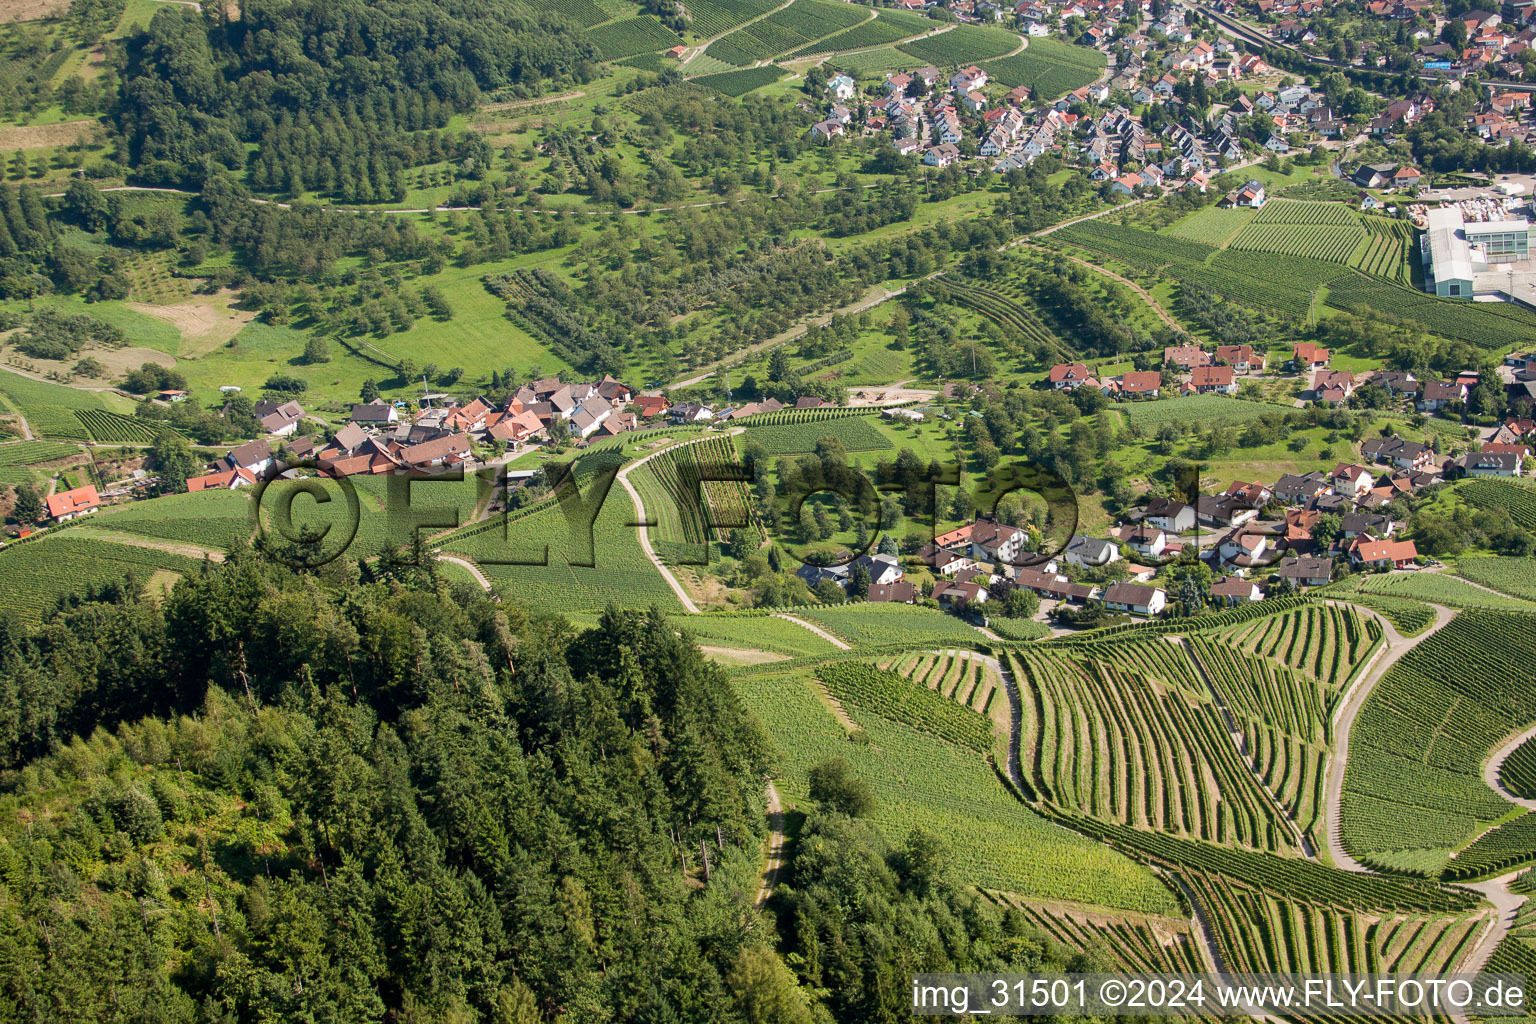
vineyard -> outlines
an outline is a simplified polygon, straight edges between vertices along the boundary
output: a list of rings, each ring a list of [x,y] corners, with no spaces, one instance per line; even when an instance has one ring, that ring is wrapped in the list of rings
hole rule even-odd
[[[23,441],[0,445],[0,467],[12,467],[33,465],[70,457],[79,453],[80,449],[73,444],[43,441]]]
[[[1262,210],[1259,216],[1239,233],[1231,243],[1231,249],[1299,256],[1329,262],[1346,263],[1367,234],[1357,224],[1349,225],[1320,224],[1304,225],[1263,221]]]
[[[1261,416],[1276,413],[1276,407],[1217,394],[1185,396],[1149,402],[1126,403],[1121,410],[1133,426],[1148,427],[1171,421],[1196,422],[1209,426],[1231,426],[1244,424]]]
[[[536,11],[546,11],[568,19],[582,28],[589,28],[607,20],[611,16],[590,0],[531,0],[529,6]]]
[[[766,13],[778,5],[777,0],[694,0],[688,4],[692,30],[705,37],[713,37]]]
[[[1008,87],[1029,86],[1037,99],[1051,100],[1095,81],[1104,70],[1106,58],[1099,50],[1074,45],[1046,37],[1029,38],[1027,48],[1020,53],[983,62],[979,65],[991,78]]]
[[[1208,206],[1164,230],[1166,234],[1217,248],[1223,248],[1253,219],[1255,211],[1249,208],[1235,207],[1230,209]]]
[[[1497,510],[1507,510],[1516,524],[1527,530],[1536,530],[1536,488],[1524,482],[1504,479],[1475,478],[1456,483],[1455,489],[1458,496],[1468,503],[1480,509]]]
[[[1062,359],[1072,359],[1072,353],[1039,319],[1032,311],[990,288],[945,280],[945,287],[949,300],[960,306],[971,309],[1001,325],[1014,330],[1043,349]]]
[[[981,894],[1001,907],[1017,910],[1038,930],[1064,946],[1097,955],[1109,952],[1120,966],[1128,970],[1158,973],[1198,973],[1205,970],[1195,939],[1191,934],[1188,921],[1176,918],[1157,918],[1130,920],[1076,909],[1068,910],[1033,904],[1016,894],[986,891]]]
[[[814,451],[818,441],[825,437],[835,438],[847,452],[877,451],[892,448],[892,442],[874,428],[865,416],[840,416],[817,419],[794,418],[778,419],[784,413],[772,413],[750,419],[741,437],[743,442],[754,441],[761,445],[770,456],[810,453]]]
[[[1312,824],[1323,757],[1323,698],[1318,687],[1267,661],[1244,656],[1196,635],[1188,648],[1159,638],[1110,644],[1091,656],[1062,656],[1040,648],[1023,648],[1012,656],[1027,712],[1019,755],[1037,792],[1050,806],[1135,827],[1272,851],[1295,848],[1294,835],[1276,807],[1276,799],[1304,830]],[[1241,724],[1251,765],[1233,743],[1224,717],[1229,713]]]
[[[1366,594],[1346,589],[1336,591],[1330,587],[1326,592],[1329,597],[1335,597],[1373,610],[1383,615],[1403,637],[1413,637],[1419,635],[1433,623],[1435,616],[1434,610],[1428,605],[1414,600],[1377,594]]]
[[[1435,572],[1414,572],[1410,573],[1386,573],[1361,575],[1351,581],[1363,594],[1376,594],[1413,599],[1454,607],[1536,611],[1536,604],[1491,593],[1454,576]]]
[[[11,546],[0,553],[0,567],[11,581],[25,581],[25,586],[10,586],[0,596],[0,612],[11,612],[27,623],[40,622],[52,613],[60,597],[120,583],[130,574],[134,579],[134,593],[141,592],[155,572],[165,570],[185,574],[197,571],[200,560],[145,548],[117,544],[89,537],[85,530],[69,530],[52,537]]]
[[[814,41],[852,27],[869,18],[869,11],[862,7],[825,0],[795,0],[790,5],[713,42],[705,51],[707,55],[740,66],[749,65],[798,48]]]
[[[952,650],[916,653],[880,661],[877,668],[891,671],[950,700],[970,709],[991,720],[998,736],[1005,737],[1010,727],[1008,715],[1008,699],[997,676],[980,657],[968,651]]]
[[[1477,584],[1529,601],[1536,601],[1536,559],[1504,557],[1468,558],[1457,561],[1457,574]]]
[[[682,39],[669,30],[655,16],[643,15],[609,22],[586,31],[586,36],[597,50],[601,60],[610,61],[645,52],[652,52],[667,49],[682,43]]]
[[[917,15],[881,8],[874,19],[866,21],[799,49],[789,55],[791,59],[826,53],[881,46],[919,35],[938,27],[938,23]]]
[[[861,650],[884,647],[912,647],[931,643],[936,645],[948,642],[975,643],[982,635],[961,619],[936,609],[915,606],[879,603],[873,604],[859,603],[799,610],[795,614],[816,624]]]
[[[649,533],[656,553],[673,564],[698,565],[709,561],[708,542],[732,528],[749,525],[750,498],[744,482],[704,478],[706,474],[717,477],[731,472],[740,462],[730,435],[711,435],[699,441],[673,447],[649,458],[628,477],[640,494],[649,518],[657,524]]]
[[[1020,804],[1000,785],[987,761],[970,747],[945,742],[924,731],[888,720],[856,705],[847,708],[870,742],[852,743],[803,671],[777,673],[736,673],[732,680],[744,705],[769,725],[775,745],[783,752],[779,777],[786,796],[805,792],[808,768],[831,757],[842,757],[875,791],[874,825],[893,843],[906,839],[916,821],[948,842],[958,876],[971,885],[1027,894],[1040,899],[1071,901],[1158,914],[1178,913],[1172,894],[1148,870],[1109,848],[1063,829]],[[981,717],[948,703],[953,712],[978,721]],[[899,685],[915,691],[910,681]]]
[[[1448,881],[1469,881],[1499,876],[1536,861],[1536,812],[1527,811],[1514,819],[1480,836],[1470,845],[1456,853],[1441,876]]]
[[[1536,738],[1524,742],[1511,753],[1500,767],[1499,779],[1506,789],[1523,799],[1536,799]]]
[[[81,419],[75,415],[75,410],[100,411],[104,408],[99,397],[93,393],[36,380],[6,371],[0,371],[0,391],[23,415],[35,434],[45,437],[84,441],[90,440],[90,435]]]
[[[151,443],[155,437],[155,431],[142,420],[102,410],[78,410],[74,413],[94,441],[105,443]]]
[[[930,688],[915,685],[903,675],[862,662],[849,661],[824,665],[816,670],[816,675],[840,703],[856,705],[892,721],[899,722],[932,734],[946,741],[984,754],[992,749],[992,724],[990,719]]]
[[[894,72],[914,69],[922,66],[923,62],[891,47],[883,47],[875,49],[837,55],[827,59],[827,67],[832,70],[843,72],[855,77],[881,76],[886,70]]]
[[[783,73],[783,68],[770,64],[759,67],[747,68],[699,77],[692,80],[731,97],[738,97],[777,81]]]
[[[702,643],[744,648],[756,648],[802,657],[828,655],[836,650],[829,642],[802,626],[767,614],[729,615],[704,614],[679,617],[675,620],[679,627],[691,633]]]
[[[1507,303],[1475,303],[1433,296],[1408,285],[1358,273],[1349,273],[1329,282],[1328,304],[1343,309],[1361,306],[1417,323],[1426,331],[1486,348],[1503,349],[1527,343],[1536,329],[1536,313]]]
[[[1108,223],[1102,219],[1084,221],[1055,232],[1049,237],[1077,246],[1103,253],[1131,266],[1144,270],[1155,270],[1174,261],[1184,264],[1200,264],[1217,251],[1213,246],[1172,235],[1164,235],[1138,228]]]
[[[1364,703],[1354,727],[1344,782],[1343,837],[1347,849],[1358,859],[1384,867],[1439,874],[1450,851],[1504,816],[1511,806],[1483,783],[1481,769],[1484,756],[1507,736],[1531,723],[1536,681],[1529,668],[1536,656],[1536,615],[1464,610],[1443,628],[1425,638],[1393,666]]]
[[[1495,949],[1482,969],[1486,972],[1536,974],[1536,901],[1527,900],[1516,912],[1515,921],[1511,930]],[[1528,882],[1530,871],[1518,877],[1512,887],[1517,891],[1529,893],[1529,888],[1520,883]]]
[[[1286,613],[1263,618],[1217,635],[1240,650],[1272,660],[1313,677],[1330,689],[1342,688],[1356,665],[1365,660],[1382,635],[1378,624],[1351,611],[1333,606],[1311,603]]]
[[[1410,222],[1374,217],[1364,217],[1363,222],[1367,231],[1367,245],[1355,254],[1349,263],[1363,272],[1406,284],[1411,284],[1408,261],[1413,250],[1414,230]]]
[[[1019,48],[1023,40],[1018,34],[1004,29],[966,25],[961,25],[947,32],[902,44],[898,49],[920,60],[936,65],[942,69],[1002,56]]]
[[[1359,227],[1359,215],[1349,207],[1338,203],[1274,198],[1265,203],[1256,216],[1254,222],[1258,224],[1326,225]]]

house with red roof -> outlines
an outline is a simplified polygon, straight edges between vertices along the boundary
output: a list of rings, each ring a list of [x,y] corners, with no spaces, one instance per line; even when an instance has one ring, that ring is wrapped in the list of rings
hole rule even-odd
[[[98,510],[100,506],[99,493],[94,485],[86,485],[51,495],[46,500],[48,516],[58,522],[66,522],[80,515],[88,514]]]

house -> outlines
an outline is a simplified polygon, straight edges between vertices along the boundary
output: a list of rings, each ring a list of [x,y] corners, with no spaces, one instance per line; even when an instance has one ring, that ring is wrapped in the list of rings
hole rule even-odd
[[[1242,187],[1227,194],[1217,205],[1225,208],[1242,207],[1258,209],[1262,207],[1267,199],[1266,189],[1262,182],[1255,179],[1248,182]]]
[[[1265,369],[1267,358],[1263,353],[1256,353],[1251,345],[1218,345],[1215,351],[1215,362],[1228,364],[1236,373],[1248,373]]]
[[[895,603],[912,604],[917,600],[918,592],[914,584],[904,581],[899,581],[888,584],[871,584],[866,598],[867,602],[880,603]]]
[[[442,437],[405,448],[400,454],[400,458],[406,465],[416,469],[441,466],[462,461],[471,453],[470,439],[466,433]]]
[[[1316,372],[1313,380],[1312,393],[1316,401],[1335,405],[1343,403],[1354,393],[1355,381],[1352,372],[1325,370]]]
[[[642,395],[634,400],[635,412],[643,418],[648,419],[665,415],[672,408],[669,402],[663,395]]]
[[[184,401],[187,397],[187,393],[185,390],[173,389],[166,389],[158,392],[156,397],[165,402],[178,403]]]
[[[1458,461],[1457,465],[1466,476],[1473,477],[1493,476],[1510,477],[1522,475],[1522,460],[1519,455],[1511,452],[1490,452],[1485,450],[1480,452],[1470,453]]]
[[[839,101],[847,100],[856,95],[857,87],[853,78],[846,74],[840,73],[830,79],[827,84],[827,92],[835,99]]]
[[[1053,389],[1060,390],[1072,390],[1086,382],[1090,377],[1089,371],[1085,364],[1079,363],[1071,364],[1057,364],[1050,370],[1048,379]]]
[[[1114,194],[1130,196],[1134,194],[1136,188],[1141,187],[1144,183],[1142,178],[1136,174],[1127,174],[1114,180],[1111,185],[1111,190]]]
[[[1153,616],[1162,612],[1166,605],[1166,594],[1162,589],[1131,583],[1115,583],[1106,588],[1103,597],[1103,602],[1106,608],[1138,615]]]
[[[1281,559],[1277,575],[1294,586],[1323,586],[1332,581],[1333,559],[1324,557],[1303,556]]]
[[[546,432],[546,427],[536,415],[529,411],[525,411],[505,416],[487,430],[488,437],[505,442],[515,447],[523,444]]]
[[[1139,395],[1153,397],[1159,397],[1162,382],[1161,375],[1158,371],[1134,371],[1124,374],[1119,381],[1119,393],[1123,395]]]
[[[1466,402],[1469,392],[1467,385],[1457,380],[1457,382],[1427,382],[1424,386],[1417,407],[1424,412],[1435,412],[1452,403]]]
[[[1265,485],[1255,482],[1234,481],[1223,491],[1223,496],[1240,503],[1247,508],[1257,509],[1262,507],[1270,501],[1273,496],[1273,491]]]
[[[978,520],[974,525],[970,538],[972,558],[984,563],[1016,563],[1024,550],[1024,544],[1028,537],[1025,531],[1004,524],[1000,524],[987,520]]]
[[[925,165],[943,168],[948,166],[960,157],[959,147],[955,143],[944,142],[928,150],[923,159]]]
[[[853,571],[861,567],[869,573],[871,585],[887,585],[902,581],[905,575],[896,556],[878,553],[874,555],[863,554],[853,562]]]
[[[290,436],[296,432],[299,422],[305,414],[299,403],[291,400],[283,403],[270,402],[266,401],[255,403],[253,411],[263,431],[267,434],[282,437]]]
[[[1351,562],[1357,566],[1365,566],[1391,568],[1401,568],[1415,560],[1418,555],[1413,541],[1370,540],[1361,535],[1355,539],[1348,549]]]
[[[49,495],[46,500],[47,516],[58,522],[66,522],[78,516],[93,513],[100,508],[100,498],[95,485],[85,485],[73,489]]]
[[[1111,563],[1120,557],[1119,546],[1111,542],[1074,534],[1070,539],[1064,553],[1066,561],[1084,567],[1100,566]]]
[[[1407,471],[1423,470],[1433,463],[1436,454],[1429,447],[1420,443],[1406,440],[1395,435],[1391,437],[1367,440],[1362,445],[1362,454],[1378,463],[1390,463],[1399,469]]]
[[[1196,346],[1187,345],[1172,347],[1165,347],[1163,364],[1172,364],[1185,371],[1195,368],[1213,365],[1211,355]]]
[[[935,585],[932,595],[941,605],[945,604],[962,608],[977,604],[985,603],[989,598],[989,591],[983,584],[974,582],[941,581]]]
[[[1177,534],[1185,532],[1194,528],[1197,520],[1194,508],[1172,498],[1161,497],[1151,499],[1147,504],[1143,521],[1161,530]]]
[[[1160,558],[1168,548],[1168,538],[1163,530],[1149,524],[1144,523],[1130,531],[1126,539],[1128,546],[1138,554],[1148,558]]]
[[[349,418],[354,423],[368,427],[380,427],[395,423],[399,418],[399,410],[392,404],[377,401],[367,404],[354,405]]]
[[[693,403],[680,403],[670,408],[670,419],[675,423],[682,424],[700,422],[707,422],[713,419],[713,412],[708,407]]]
[[[1385,164],[1367,165],[1363,164],[1352,174],[1351,181],[1360,188],[1381,188],[1391,179],[1398,167],[1393,164]]]
[[[812,139],[828,140],[844,136],[847,127],[840,121],[828,118],[811,126],[808,133]]]
[[[1346,495],[1357,499],[1375,486],[1375,480],[1367,470],[1361,466],[1339,463],[1328,477],[1335,493]]]
[[[1305,342],[1296,344],[1289,364],[1292,369],[1299,371],[1310,371],[1327,367],[1331,357],[1329,350],[1314,343]]]
[[[235,469],[188,478],[186,482],[189,494],[207,490],[225,490],[254,485],[256,481],[255,475],[244,469]]]
[[[1201,366],[1193,369],[1190,385],[1196,393],[1210,393],[1233,394],[1237,391],[1234,368],[1230,366]]]
[[[1256,565],[1268,548],[1270,538],[1265,534],[1240,530],[1235,530],[1224,539],[1217,550],[1222,559],[1241,565]]]
[[[1257,517],[1257,510],[1239,499],[1229,496],[1200,495],[1195,506],[1198,521],[1211,525],[1240,525]]]
[[[239,446],[231,450],[222,462],[221,470],[244,468],[259,477],[273,465],[273,452],[266,439],[259,439]]]
[[[1330,493],[1333,488],[1327,476],[1319,470],[1304,474],[1284,474],[1278,480],[1274,489],[1274,498],[1287,504],[1304,504],[1319,495]]]
[[[1346,539],[1368,534],[1371,538],[1380,539],[1389,538],[1396,530],[1396,524],[1388,516],[1363,512],[1355,512],[1341,517],[1339,529],[1340,535]]]
[[[1264,594],[1259,586],[1250,580],[1232,576],[1213,582],[1209,589],[1209,594],[1213,601],[1229,607],[1261,600]]]
[[[845,589],[850,581],[851,569],[849,565],[818,566],[811,564],[803,564],[794,574],[812,588],[824,581],[831,582],[841,588]]]

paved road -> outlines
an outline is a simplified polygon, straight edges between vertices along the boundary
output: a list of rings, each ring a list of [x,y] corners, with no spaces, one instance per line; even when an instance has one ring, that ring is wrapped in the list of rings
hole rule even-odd
[[[1483,777],[1486,784],[1510,802],[1529,809],[1536,809],[1536,800],[1519,797],[1504,787],[1500,777],[1500,771],[1504,762],[1519,746],[1536,735],[1536,726],[1532,726],[1511,738],[1492,753],[1484,764]]]

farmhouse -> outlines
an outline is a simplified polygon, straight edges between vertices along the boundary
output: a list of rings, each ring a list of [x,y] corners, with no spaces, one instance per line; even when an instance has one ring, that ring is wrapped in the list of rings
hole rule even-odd
[[[1057,390],[1070,390],[1080,386],[1090,379],[1090,373],[1085,364],[1079,363],[1071,364],[1057,364],[1050,370],[1048,379],[1052,387]]]
[[[80,487],[53,494],[47,497],[46,503],[48,516],[58,522],[66,522],[80,515],[88,514],[98,510],[100,506],[100,499],[95,485],[85,485]]]
[[[1196,393],[1205,393],[1235,394],[1237,388],[1234,369],[1230,366],[1200,366],[1193,369],[1190,385]]]
[[[1416,547],[1412,541],[1370,540],[1363,536],[1356,538],[1349,548],[1350,560],[1358,566],[1389,567],[1401,568],[1417,558]]]

